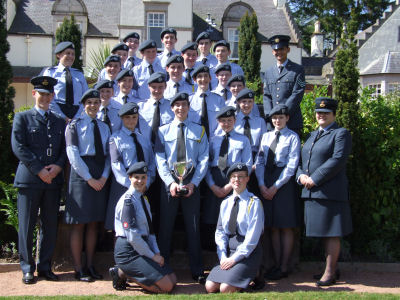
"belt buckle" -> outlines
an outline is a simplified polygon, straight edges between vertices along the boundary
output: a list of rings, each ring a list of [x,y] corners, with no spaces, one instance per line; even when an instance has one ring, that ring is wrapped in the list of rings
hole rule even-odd
[[[52,148],[47,148],[47,152],[46,150],[47,154],[48,157],[52,156]]]

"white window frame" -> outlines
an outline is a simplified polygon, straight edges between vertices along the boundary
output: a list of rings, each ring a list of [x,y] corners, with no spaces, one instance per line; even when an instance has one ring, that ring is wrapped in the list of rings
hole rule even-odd
[[[230,43],[230,47],[231,51],[230,59],[237,60],[239,59],[238,47],[239,39],[239,29],[237,28],[228,28],[228,42]],[[237,55],[235,55],[234,51],[235,49],[235,45],[237,49]]]
[[[373,97],[377,97],[381,95],[382,95],[382,87],[381,83],[376,83],[378,84],[370,84],[367,86],[371,89],[375,89],[375,90],[372,94]]]
[[[392,83],[388,83],[388,93],[392,93],[395,92],[400,91],[400,82],[390,82]]]
[[[148,11],[147,14],[147,35],[148,39],[152,39],[156,41],[158,48],[162,49],[162,45],[160,36],[158,33],[156,36],[152,36],[151,33],[151,28],[159,28],[161,34],[162,29],[166,27],[165,25],[166,23],[166,13],[162,12]],[[156,19],[153,17],[157,16],[157,18]],[[162,18],[159,17],[163,16],[162,17]]]

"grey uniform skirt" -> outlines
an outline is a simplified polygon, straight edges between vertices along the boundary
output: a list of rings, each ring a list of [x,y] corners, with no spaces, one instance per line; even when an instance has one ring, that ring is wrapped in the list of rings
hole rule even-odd
[[[113,176],[112,174],[110,191],[108,200],[107,205],[104,227],[108,230],[114,230],[115,210],[115,208],[121,196],[129,189],[124,186],[118,183],[116,180],[114,174]]]
[[[134,250],[133,246],[129,243],[125,237],[118,237],[115,245],[114,254],[114,258],[117,266],[128,276],[134,278],[138,282],[147,286],[151,286],[156,282],[160,280],[166,275],[173,273],[169,266],[166,264],[162,267],[151,259],[145,256],[140,255]]]
[[[253,280],[256,276],[260,266],[262,258],[262,250],[261,245],[259,242],[257,246],[249,256],[236,263],[233,267],[227,270],[222,270],[219,265],[215,266],[211,271],[207,279],[207,280],[219,283],[225,283],[235,287],[242,288],[247,288],[251,280]],[[229,257],[233,254],[238,246],[244,241],[244,236],[236,235],[229,239]]]
[[[292,228],[300,226],[300,199],[298,195],[297,188],[294,178],[294,176],[292,176],[287,183],[282,186],[277,192],[272,200],[264,200],[265,223],[266,227],[281,228]],[[266,187],[272,186],[279,177],[284,167],[276,167],[271,171],[266,169],[264,177]]]
[[[67,197],[65,209],[66,223],[69,224],[85,224],[91,222],[104,222],[106,205],[109,191],[108,184],[106,183],[102,190],[98,191],[94,190],[83,178],[78,175],[71,166],[69,185],[69,189]],[[93,178],[99,179],[103,173],[104,167],[97,164],[93,155],[81,157],[88,167]]]

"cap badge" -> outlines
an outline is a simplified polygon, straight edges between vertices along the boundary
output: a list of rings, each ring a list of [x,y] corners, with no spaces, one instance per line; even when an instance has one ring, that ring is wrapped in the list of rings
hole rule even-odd
[[[231,112],[229,111],[226,112],[227,116],[230,116]]]
[[[240,164],[236,167],[240,170],[242,169],[242,165]]]
[[[249,97],[253,97],[253,94],[251,93],[249,93]]]
[[[157,81],[160,82],[162,82],[162,78],[160,76]]]
[[[146,172],[147,172],[147,167],[145,167],[147,166],[143,167],[143,171]]]
[[[47,79],[43,80],[42,85],[47,86],[49,84],[47,80],[45,80]]]
[[[325,107],[326,106],[324,101],[321,101],[320,106],[321,107]]]
[[[279,37],[278,39],[277,37],[275,40],[275,43],[279,43],[280,41]]]

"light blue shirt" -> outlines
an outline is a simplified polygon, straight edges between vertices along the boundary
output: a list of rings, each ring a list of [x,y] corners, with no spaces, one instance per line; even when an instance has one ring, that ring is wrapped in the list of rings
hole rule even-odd
[[[267,132],[267,127],[264,119],[260,117],[256,117],[254,116],[250,113],[248,116],[249,118],[251,141],[252,152],[258,152],[261,140],[264,133]],[[245,116],[241,111],[237,114],[236,118],[235,127],[235,131],[239,133],[244,134],[244,130],[245,120],[244,118]]]
[[[171,51],[171,55],[169,56],[168,57],[169,51],[167,49],[163,49],[165,50],[157,56],[159,59],[163,68],[167,67],[166,66],[166,63],[169,57],[175,55],[181,55],[181,52],[178,51],[174,49]]]
[[[190,72],[191,84],[194,85],[194,89],[192,93],[195,93],[197,90],[198,85],[197,84],[194,80],[193,77],[193,73],[196,68],[202,65],[202,63],[197,61],[196,61],[195,65],[191,68]],[[188,74],[188,68],[185,67],[185,71],[184,71],[182,76],[186,81],[186,78]]]
[[[131,135],[132,132],[123,126],[120,130],[112,135],[110,139],[110,147],[111,165],[113,173],[118,183],[128,188],[131,184],[126,172],[129,167],[136,162],[138,162],[135,144]],[[135,129],[137,139],[142,148],[144,155],[144,159],[148,166],[148,172],[147,189],[155,179],[156,169],[154,154],[150,142],[145,136],[141,135],[137,129]]]
[[[203,127],[186,119],[183,123],[185,124],[184,129],[186,152],[186,161],[192,161],[195,170],[191,181],[195,186],[199,186],[200,182],[206,174],[208,166],[209,154],[209,146],[207,136]],[[175,119],[172,122],[159,128],[159,139],[155,147],[157,168],[160,176],[164,183],[168,186],[175,181],[171,173],[173,169],[173,163],[177,161],[177,146],[178,124],[181,122]]]
[[[226,106],[230,106],[237,107],[238,105],[236,101],[236,97],[232,95],[231,96],[226,102]],[[250,113],[251,116],[256,117],[260,117],[260,114],[258,106],[256,103],[254,103],[252,111]]]
[[[88,167],[81,157],[84,156],[94,156],[96,152],[95,147],[93,130],[94,126],[92,122],[93,119],[83,112],[82,115],[71,122],[70,122],[66,128],[66,137],[67,155],[71,165],[75,172],[86,181],[92,178]],[[110,131],[107,125],[102,121],[95,119],[98,125],[101,137],[105,159],[105,163],[102,177],[108,178],[110,171],[109,143]]]
[[[107,115],[110,120],[111,126],[111,132],[113,133],[119,130],[120,129],[122,124],[121,119],[118,114],[118,112],[121,107],[121,105],[117,102],[112,99],[109,100],[109,106],[105,107],[101,105],[98,113],[97,114],[97,119],[101,120],[102,122],[104,115],[104,110],[107,109]]]
[[[135,66],[140,65],[140,64],[142,61],[142,59],[138,58],[136,55],[134,56],[128,57],[124,64],[123,68],[126,69],[131,69]],[[132,57],[134,62],[134,66],[132,66],[131,60],[130,62],[131,57]]]
[[[150,98],[146,101],[138,103],[139,109],[139,113],[148,124],[149,127],[151,128],[153,122],[153,118],[154,112],[156,108],[156,100],[152,98]],[[171,106],[170,101],[164,98],[159,99],[160,117],[160,126],[170,123],[174,118],[175,116],[171,108]]]
[[[226,63],[230,64],[232,76],[237,75],[244,75],[243,69],[238,65],[234,63],[230,62],[229,63],[229,59]],[[218,83],[218,80],[215,73],[216,68],[221,64],[219,63],[209,70],[211,74],[212,72],[212,79],[211,84],[213,89],[217,87]]]
[[[140,102],[144,101],[137,96],[137,91],[133,90],[132,89],[130,93],[126,95],[121,92],[119,92],[117,96],[112,97],[113,100],[118,103],[119,103],[121,107],[124,103],[125,105],[123,97],[126,96],[128,96],[127,101],[126,103],[131,102],[133,102],[137,104]]]
[[[177,83],[173,81],[171,79],[167,81],[166,86],[167,84],[166,89],[164,92],[164,98],[168,99],[169,100],[174,96],[176,95],[176,85]],[[182,78],[178,83],[179,84],[178,88],[178,92],[184,92],[190,95],[194,93],[194,87],[195,86],[191,85],[184,80],[186,79],[182,77]]]
[[[206,57],[207,59],[205,65],[209,67],[210,69],[218,64],[218,60],[217,59],[213,54],[209,53]],[[196,61],[202,63],[203,57],[204,56],[199,56]]]
[[[135,79],[138,85],[138,93],[137,95],[140,99],[145,100],[149,98],[150,98],[150,93],[147,82],[150,76],[149,67],[149,63],[145,60],[143,60],[140,65],[134,67],[133,70]],[[166,74],[165,68],[162,67],[160,60],[157,57],[152,64],[155,73],[156,72],[161,72]]]
[[[106,72],[105,68],[103,68],[100,73],[98,77],[97,82],[101,81],[102,80],[111,80],[107,73]],[[114,91],[113,96],[117,96],[119,94],[120,90],[118,83],[118,81],[114,80],[113,79],[114,84],[113,85],[113,89]]]
[[[248,257],[258,245],[260,237],[264,228],[264,212],[263,210],[261,200],[245,189],[239,196],[239,206],[237,220],[237,233],[245,237],[243,243],[238,246],[234,254],[230,256],[236,262]],[[236,233],[234,232],[229,232],[229,220],[232,208],[234,204],[234,199],[237,195],[233,194],[221,203],[219,218],[215,236],[215,240],[217,247],[217,253],[220,260],[228,258],[229,240],[229,235]]]
[[[151,259],[156,254],[160,253],[157,243],[156,238],[154,234],[150,235],[149,228],[144,210],[147,209],[151,219],[150,204],[145,196],[145,202],[146,208],[143,207],[140,198],[142,194],[130,186],[128,190],[123,194],[116,205],[115,214],[115,220],[114,224],[115,232],[117,237],[125,237],[139,255],[145,256]],[[124,213],[127,215],[133,215],[135,220],[123,220],[123,213],[124,209],[131,209],[130,213]],[[125,203],[126,200],[131,202],[132,205],[126,206]],[[143,238],[144,235],[148,237],[147,243]],[[129,227],[127,223],[130,223]]]
[[[240,162],[245,163],[248,168],[249,175],[251,173],[253,161],[252,158],[251,146],[249,141],[247,137],[232,130],[229,134],[229,142],[227,162],[227,167],[231,166],[234,163]],[[217,135],[211,138],[210,141],[209,152],[210,150],[209,160],[210,158],[209,167],[210,167],[207,172],[206,179],[207,183],[210,187],[216,183],[212,177],[210,168],[218,166],[219,155],[222,142],[224,139],[225,133],[224,131],[221,135]]]
[[[277,167],[284,167],[279,177],[274,184],[278,189],[289,181],[290,177],[294,176],[299,162],[301,145],[300,140],[297,134],[286,127],[280,131],[280,135],[275,154],[275,163]],[[276,136],[275,131],[265,132],[262,138],[259,150],[256,159],[256,168],[255,172],[258,180],[258,185],[265,185],[264,176],[266,164],[267,164],[269,147]]]
[[[226,106],[229,101],[229,100],[232,96],[232,94],[228,86],[224,88],[222,85],[218,84],[216,88],[211,92],[213,92],[219,95],[224,99],[225,103]],[[224,89],[226,89],[227,99],[225,102],[224,93]]]

